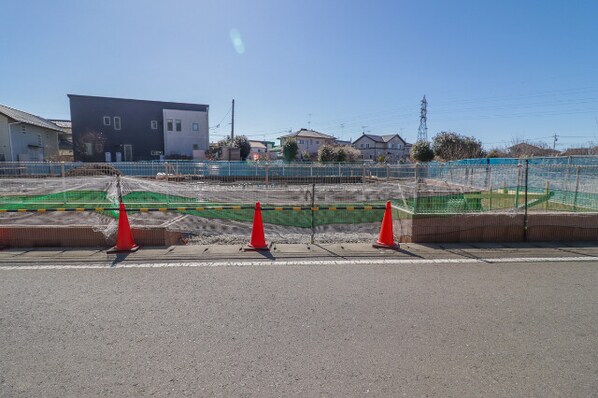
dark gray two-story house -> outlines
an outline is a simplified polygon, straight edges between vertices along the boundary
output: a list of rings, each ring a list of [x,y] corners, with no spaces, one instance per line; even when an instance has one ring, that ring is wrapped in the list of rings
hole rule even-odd
[[[69,94],[72,128],[74,161],[108,162],[154,160],[163,158],[182,159],[201,158],[209,146],[208,105],[104,97]]]

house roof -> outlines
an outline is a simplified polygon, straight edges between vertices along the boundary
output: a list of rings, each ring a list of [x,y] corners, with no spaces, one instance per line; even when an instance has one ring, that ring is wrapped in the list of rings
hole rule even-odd
[[[333,136],[322,133],[312,130],[302,128],[298,131],[290,134],[279,137],[279,139],[283,138],[300,137],[314,138],[329,139],[336,139]]]
[[[404,144],[408,144],[407,143],[399,134],[389,134],[387,135],[382,135],[381,137],[387,142],[394,138],[394,137],[398,137]]]
[[[251,148],[267,149],[265,148],[267,148],[265,144],[263,142],[259,141],[249,140],[249,141]]]
[[[57,125],[56,125],[48,120],[32,114],[19,110],[0,104],[0,114],[2,114],[9,118],[22,123],[36,126],[41,127],[55,131],[63,132]]]
[[[160,104],[165,107],[172,106],[183,105],[196,107],[203,108],[207,111],[210,105],[204,104],[196,104],[176,102],[164,101],[159,101],[139,99],[120,98],[114,97],[107,97],[87,95],[73,94],[66,94],[69,99],[77,98],[84,99],[116,101],[117,102],[132,102],[149,103]]]
[[[395,137],[399,137],[403,143],[407,144],[405,140],[397,134],[380,135],[366,134],[364,133],[362,136],[357,139],[354,143],[365,137],[370,139],[376,142],[384,143],[388,142]]]
[[[66,129],[72,128],[72,122],[69,120],[51,119],[48,120],[50,121],[56,125],[61,128]]]
[[[363,134],[363,136],[359,138],[365,137],[369,138],[374,141],[377,142],[382,142],[382,143],[386,142],[383,138],[382,136],[370,134]]]

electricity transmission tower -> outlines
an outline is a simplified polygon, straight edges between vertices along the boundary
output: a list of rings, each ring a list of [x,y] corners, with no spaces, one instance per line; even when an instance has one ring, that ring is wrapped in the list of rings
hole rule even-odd
[[[417,141],[427,141],[427,101],[425,95],[424,96],[421,102],[420,119],[420,125],[418,130],[418,134]]]

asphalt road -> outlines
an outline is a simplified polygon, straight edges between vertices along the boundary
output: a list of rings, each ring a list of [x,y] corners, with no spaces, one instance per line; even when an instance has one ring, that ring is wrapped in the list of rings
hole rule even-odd
[[[0,396],[32,397],[95,396],[319,396],[555,396],[578,397],[598,396],[598,262],[597,263],[445,264],[278,266],[21,270],[0,270]]]

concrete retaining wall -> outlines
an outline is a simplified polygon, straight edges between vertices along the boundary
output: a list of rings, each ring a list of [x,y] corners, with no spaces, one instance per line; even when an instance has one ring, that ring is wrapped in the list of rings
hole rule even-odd
[[[524,241],[524,214],[487,213],[460,215],[416,216],[411,218],[403,214],[401,218],[394,212],[394,231],[401,243],[484,242],[511,242]],[[92,226],[6,226],[0,228],[0,247],[90,247],[105,248],[114,245],[114,237],[107,239],[100,231],[94,231]],[[527,241],[598,241],[598,213],[581,213],[573,214],[551,213],[533,213],[528,216]],[[134,228],[132,230],[135,242],[142,246],[167,246],[181,244],[184,233],[169,231],[164,227]]]
[[[525,240],[523,214],[486,213],[461,215],[418,215],[410,219],[399,219],[394,222],[395,233],[400,236],[400,241],[405,243],[416,242],[440,243],[445,242],[516,242]],[[598,213],[578,213],[574,214],[552,213],[530,213],[528,218],[527,241],[591,241],[598,240]]]
[[[96,247],[99,249],[113,246],[115,242],[115,237],[106,238],[102,232],[96,231],[90,226],[76,226],[72,227],[54,226],[36,226],[32,227],[22,226],[11,226],[9,227],[0,227],[0,246],[15,247]],[[161,227],[145,229],[132,228],[133,237],[135,242],[142,246],[167,246],[179,244],[181,240],[181,233],[169,231]]]

